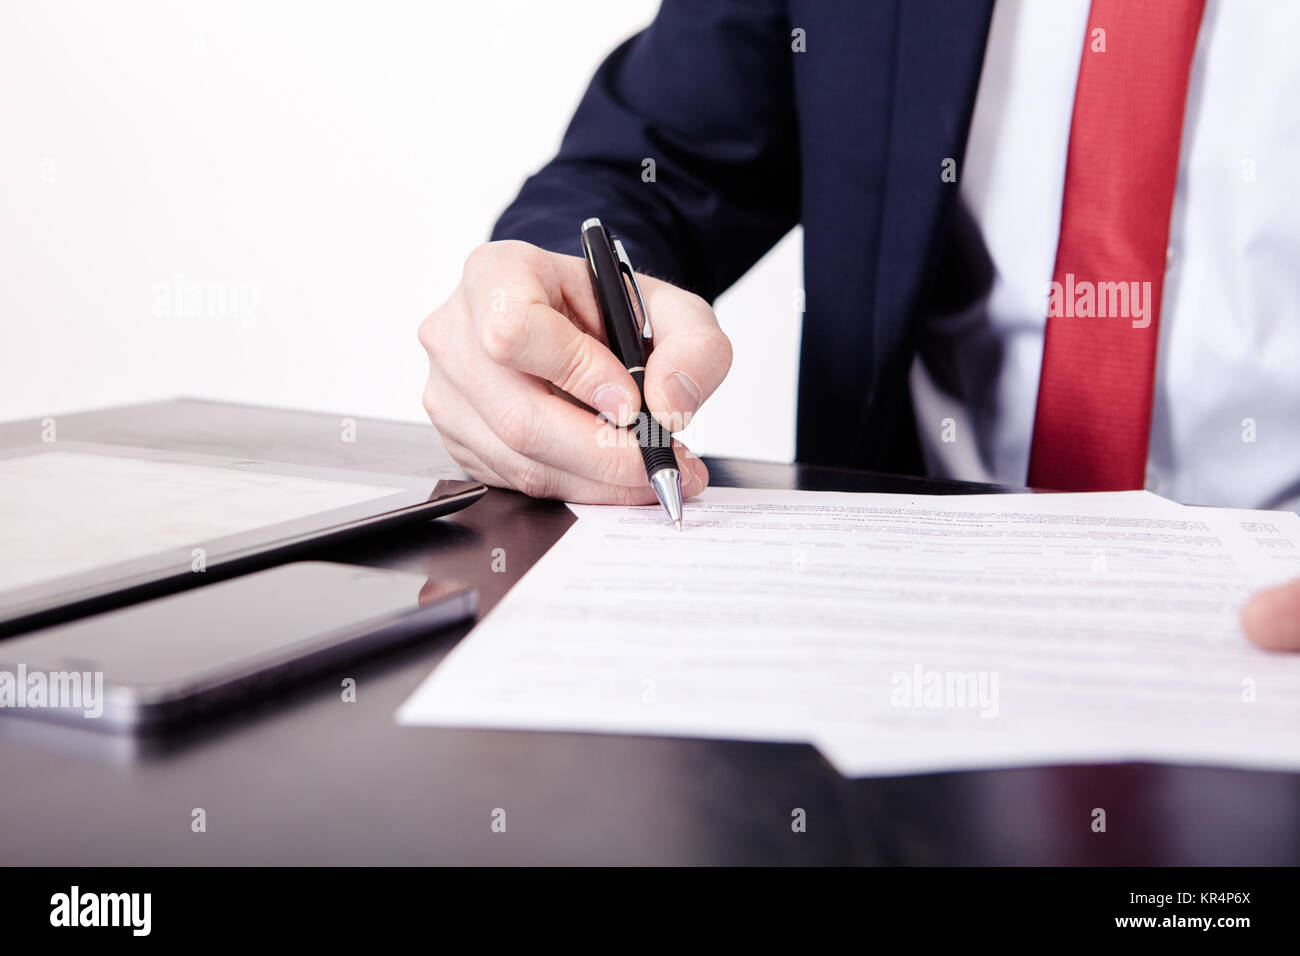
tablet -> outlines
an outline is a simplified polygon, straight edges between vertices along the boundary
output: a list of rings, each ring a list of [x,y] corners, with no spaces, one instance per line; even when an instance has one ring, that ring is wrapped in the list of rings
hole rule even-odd
[[[474,617],[478,596],[473,588],[456,581],[426,578],[425,574],[314,561],[290,563],[75,620],[0,641],[0,714],[41,718],[102,730],[142,732],[228,708],[332,668],[349,663]]]
[[[0,635],[207,581],[278,560],[317,544],[376,527],[439,516],[458,510],[480,497],[487,488],[475,482],[393,475],[92,443],[56,442],[0,450]]]

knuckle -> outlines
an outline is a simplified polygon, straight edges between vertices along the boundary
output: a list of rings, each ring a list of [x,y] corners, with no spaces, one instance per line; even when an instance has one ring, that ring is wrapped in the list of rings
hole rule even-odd
[[[689,356],[694,369],[711,381],[711,387],[715,387],[729,372],[733,359],[733,347],[729,338],[719,327],[714,326],[699,329],[688,334],[676,343],[676,348],[680,350],[682,356]],[[702,378],[700,384],[706,384]]]
[[[508,304],[503,310],[489,312],[483,323],[480,338],[480,346],[488,357],[499,364],[508,363],[518,355],[523,346],[525,335],[525,310],[514,304]]]
[[[549,497],[552,491],[549,480],[549,469],[541,463],[530,459],[518,471],[516,478],[516,487],[523,493],[531,497],[540,498]]]
[[[466,276],[474,274],[489,268],[498,261],[500,253],[500,243],[484,242],[472,249],[466,257],[462,273]]]
[[[715,332],[717,353],[724,376],[730,369],[734,358],[733,347],[730,338],[719,328]]]
[[[596,362],[596,354],[594,348],[595,340],[589,336],[580,334],[576,336],[572,345],[568,350],[567,361],[556,383],[559,388],[573,395],[581,395],[588,391],[584,387],[592,375]]]
[[[522,264],[536,270],[542,268],[547,259],[548,255],[544,250],[537,246],[521,240],[499,240],[489,244],[494,247],[494,252],[503,258],[507,258],[511,261]]]
[[[617,446],[601,450],[596,459],[596,467],[595,480],[608,486],[618,487],[629,486],[633,483],[635,472],[633,464],[642,466],[639,452],[624,443]]]
[[[503,443],[512,450],[530,457],[536,444],[538,427],[535,413],[530,404],[525,402],[517,402],[506,407],[498,417],[497,432]]]
[[[679,290],[685,295],[684,305],[701,318],[714,318],[714,311],[712,307],[706,299],[696,293],[685,290]]]
[[[664,300],[659,304],[659,308],[669,310],[687,320],[690,326],[716,324],[716,314],[710,302],[694,292],[671,285],[664,290]]]
[[[522,264],[538,269],[546,258],[545,252],[537,246],[518,240],[497,240],[482,243],[472,249],[466,258],[463,272],[466,276],[492,270],[502,263],[508,261]]]
[[[424,318],[418,329],[418,338],[425,351],[432,357],[440,350],[442,332],[440,311],[435,311]]]

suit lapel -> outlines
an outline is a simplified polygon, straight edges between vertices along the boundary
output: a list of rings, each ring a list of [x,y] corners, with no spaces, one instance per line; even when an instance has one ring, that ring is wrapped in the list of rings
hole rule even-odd
[[[898,413],[901,392],[905,392],[914,344],[913,323],[933,284],[943,237],[957,199],[967,136],[984,57],[993,0],[963,0],[957,4],[938,0],[899,0],[896,6],[895,59],[882,210],[876,253],[872,328],[876,337],[873,353],[879,361],[861,408],[867,409],[855,446],[860,446]],[[953,182],[943,175],[946,167],[956,173]]]
[[[810,53],[796,59],[796,96],[800,111],[807,312],[815,324],[805,326],[800,367],[798,456],[801,460],[887,467],[894,456],[880,444],[903,414],[912,347],[910,326],[934,278],[942,237],[957,197],[967,134],[981,71],[993,0],[790,0],[791,25],[806,26]],[[943,163],[950,158],[956,166],[957,182],[943,182]]]

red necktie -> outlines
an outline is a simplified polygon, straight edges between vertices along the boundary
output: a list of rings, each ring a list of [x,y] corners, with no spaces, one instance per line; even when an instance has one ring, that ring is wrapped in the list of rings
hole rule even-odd
[[[1030,486],[1075,491],[1119,490],[1143,488],[1151,418],[1159,313],[1189,71],[1205,0],[1092,0],[1077,86],[1067,159],[1061,227],[1046,329],[1028,478]]]

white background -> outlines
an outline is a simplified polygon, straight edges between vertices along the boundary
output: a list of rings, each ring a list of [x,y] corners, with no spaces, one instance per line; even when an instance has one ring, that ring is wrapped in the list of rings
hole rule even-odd
[[[107,405],[187,395],[418,421],[425,364],[416,326],[455,287],[466,252],[483,239],[524,178],[551,155],[593,69],[614,45],[649,22],[657,5],[649,0],[475,0],[471,3],[128,2],[6,3],[0,11],[0,279],[0,419],[40,417]],[[737,355],[733,374],[685,436],[697,451],[774,459],[791,458],[799,325],[793,293],[801,284],[797,230],[717,305]],[[158,294],[195,283],[220,284],[257,297],[254,322],[211,308],[196,318],[166,314]]]

